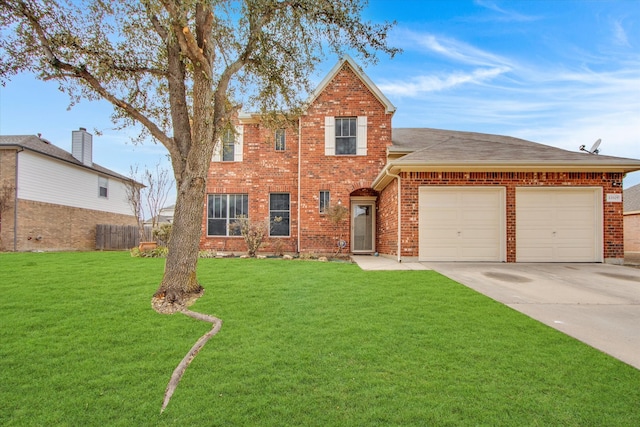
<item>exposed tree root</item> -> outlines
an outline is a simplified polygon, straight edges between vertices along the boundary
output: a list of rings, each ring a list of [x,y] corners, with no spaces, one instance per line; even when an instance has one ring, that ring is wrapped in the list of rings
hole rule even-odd
[[[210,338],[217,334],[220,330],[222,326],[222,320],[213,316],[191,311],[185,308],[178,310],[184,314],[195,319],[211,323],[212,325],[212,329],[203,335],[193,346],[174,370],[166,389],[162,406],[161,413],[165,410],[187,367]]]

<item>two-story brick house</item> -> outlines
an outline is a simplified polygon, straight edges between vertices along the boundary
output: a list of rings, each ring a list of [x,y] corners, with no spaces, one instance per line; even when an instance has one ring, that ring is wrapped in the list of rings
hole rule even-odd
[[[623,254],[622,179],[627,172],[640,170],[640,160],[571,152],[507,136],[429,129],[391,129],[395,107],[349,57],[345,57],[333,68],[310,97],[305,110],[293,128],[273,130],[262,125],[257,115],[240,114],[235,129],[220,142],[210,166],[201,247],[233,253],[245,250],[245,242],[228,227],[241,214],[253,221],[271,219],[270,241],[288,252],[333,253],[341,240],[349,253],[378,253],[401,260],[492,261],[547,261],[622,262]],[[349,209],[350,215],[339,230],[333,229],[324,209],[340,203]]]

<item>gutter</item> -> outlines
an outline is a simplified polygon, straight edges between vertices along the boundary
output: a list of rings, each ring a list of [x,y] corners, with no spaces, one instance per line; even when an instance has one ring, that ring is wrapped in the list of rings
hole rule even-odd
[[[373,181],[372,188],[378,191],[386,187],[395,175],[400,172],[593,172],[628,173],[640,170],[640,160],[635,163],[610,163],[598,165],[591,163],[564,163],[558,162],[536,163],[519,162],[507,163],[464,163],[460,162],[454,163],[431,163],[427,164],[419,162],[405,163],[392,161],[388,163]]]
[[[385,168],[384,171],[386,175],[397,179],[398,184],[397,189],[397,213],[398,217],[397,224],[397,262],[400,263],[402,262],[401,255],[401,221],[402,217],[401,212],[401,179],[399,175],[389,172],[389,169]]]
[[[378,175],[374,180],[371,185],[372,188],[377,191],[380,191],[385,188],[392,179],[394,177],[397,177],[396,172],[400,172],[400,169],[396,167],[393,162],[390,162],[382,169]],[[390,180],[389,177],[392,177]]]
[[[547,171],[570,172],[578,171],[581,172],[622,172],[626,173],[640,170],[640,160],[632,160],[631,162],[619,161],[602,161],[598,163],[582,161],[559,161],[551,160],[544,162],[510,161],[502,162],[488,161],[490,162],[431,162],[427,163],[419,161],[404,161],[400,159],[396,162],[391,162],[388,166],[392,166],[403,171],[412,172],[429,172],[434,171],[441,172],[473,172],[477,171],[488,172],[521,172],[532,171],[543,172]]]

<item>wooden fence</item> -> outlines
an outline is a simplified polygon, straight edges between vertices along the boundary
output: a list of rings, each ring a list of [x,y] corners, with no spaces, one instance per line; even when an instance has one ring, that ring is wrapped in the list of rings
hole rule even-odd
[[[136,226],[113,225],[105,224],[98,224],[96,227],[96,250],[119,250],[130,249],[139,245],[140,241],[138,227]],[[151,226],[144,226],[144,241],[153,241]]]

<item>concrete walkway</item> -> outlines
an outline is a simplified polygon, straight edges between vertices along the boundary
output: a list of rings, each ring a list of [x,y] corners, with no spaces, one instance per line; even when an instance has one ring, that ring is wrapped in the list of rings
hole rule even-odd
[[[416,262],[412,262],[398,263],[395,259],[386,257],[369,255],[355,255],[351,257],[353,261],[357,263],[362,270],[431,270],[427,266],[422,263]]]
[[[356,256],[354,260],[365,270],[434,270],[460,283],[610,355],[640,370],[640,268],[604,264],[490,263],[399,263],[389,258]]]

